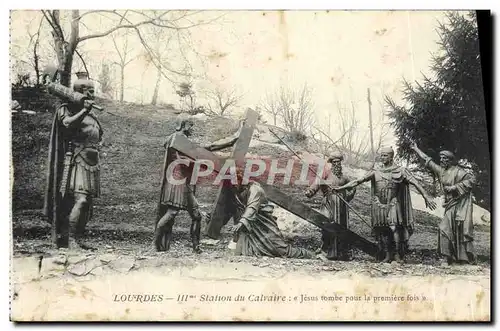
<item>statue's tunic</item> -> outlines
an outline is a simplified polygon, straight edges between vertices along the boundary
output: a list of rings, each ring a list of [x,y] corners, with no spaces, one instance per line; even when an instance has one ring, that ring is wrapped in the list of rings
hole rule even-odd
[[[252,182],[243,191],[235,193],[233,201],[236,205],[237,215],[233,216],[244,224],[246,229],[242,230],[238,239],[236,247],[236,255],[255,256],[283,257],[294,258],[314,258],[314,253],[303,248],[294,247],[287,243],[279,229],[276,221],[276,217],[272,215],[274,207],[268,200],[262,187],[258,183]]]
[[[70,170],[68,184],[68,189],[73,192],[87,194],[96,197],[100,197],[100,171],[98,145],[102,137],[102,130],[99,122],[96,117],[90,113],[85,116],[81,122],[66,128],[66,134],[69,138],[73,146],[73,153]],[[58,112],[59,118],[62,124],[65,118],[75,112],[74,109],[71,113],[67,105],[63,105]]]
[[[409,184],[417,183],[415,179],[405,168],[394,165],[386,168],[376,168],[368,172],[360,181],[371,181],[371,212],[372,228],[376,231],[388,227],[394,231],[397,227],[403,230],[403,240],[407,241],[413,232],[413,212],[409,188]]]
[[[452,166],[446,169],[438,165],[431,160],[427,160],[426,164],[438,177],[442,186],[455,186],[456,190],[448,193],[444,193],[444,201],[443,206],[445,210],[443,218],[439,226],[438,243],[438,249],[441,254],[449,257],[453,257],[457,260],[462,261],[468,261],[468,253],[472,255],[474,251],[473,242],[473,222],[472,215],[473,209],[472,188],[475,183],[475,176],[459,166]]]
[[[180,131],[172,134],[168,137],[164,145],[166,149],[164,163],[162,170],[162,180],[160,198],[160,204],[166,206],[172,206],[183,210],[187,210],[191,203],[195,202],[194,194],[196,187],[190,184],[192,173],[194,163],[187,157],[169,147],[176,135],[185,135]],[[179,164],[176,165],[172,172],[173,179],[178,180],[186,179],[185,183],[179,184],[172,182],[168,177],[167,171],[170,164],[177,159],[185,159],[189,161],[191,165]]]
[[[348,228],[349,210],[345,202],[341,200],[342,199],[348,202],[352,200],[356,192],[355,188],[334,192],[332,188],[344,185],[350,181],[348,177],[342,174],[340,178],[332,173],[327,177],[322,179],[329,179],[328,184],[315,182],[306,192],[307,196],[312,196],[321,190],[323,197],[320,212],[324,215],[328,217],[331,222],[337,223],[347,228]],[[322,230],[322,250],[327,253],[327,258],[337,258],[342,250],[348,249],[348,245],[341,245],[337,237],[328,235],[329,234]]]

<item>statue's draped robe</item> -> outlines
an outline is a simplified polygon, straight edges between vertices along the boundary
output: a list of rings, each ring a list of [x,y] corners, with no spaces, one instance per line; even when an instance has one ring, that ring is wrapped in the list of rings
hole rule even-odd
[[[54,237],[58,235],[62,232],[61,226],[63,226],[63,220],[67,215],[68,211],[63,208],[62,198],[59,190],[62,179],[64,163],[64,159],[68,146],[68,141],[65,140],[64,133],[65,129],[60,120],[59,115],[59,111],[56,111],[53,120],[48,150],[48,158],[46,172],[46,183],[44,201],[44,213],[53,227],[52,232]],[[53,238],[53,240],[57,240],[59,238]]]
[[[416,179],[404,167],[394,166],[375,168],[367,173],[361,180],[366,181],[370,180],[371,184],[371,217],[373,233],[378,241],[380,240],[379,236],[384,230],[389,229],[393,231],[400,230],[403,237],[400,239],[407,244],[414,230],[414,219],[409,184],[416,184]]]
[[[241,192],[235,193],[233,202],[236,206],[238,215],[236,215],[246,228],[240,232],[236,247],[236,255],[255,256],[283,257],[292,258],[304,258],[302,259],[314,258],[314,253],[303,248],[294,247],[286,242],[276,222],[276,217],[272,215],[274,207],[269,202],[262,187],[258,183],[252,182]]]
[[[345,175],[338,177],[332,173],[328,174],[323,177],[323,180],[328,180],[327,184],[325,183],[316,182],[309,188],[307,193],[312,196],[321,190],[323,197],[320,212],[324,215],[328,217],[331,222],[337,223],[348,229],[349,214],[349,210],[346,204],[339,198],[339,194],[347,203],[352,200],[355,194],[356,190],[355,188],[334,192],[332,188],[344,185],[351,180]],[[332,235],[323,230],[322,231],[322,251],[327,253],[327,259],[334,259],[338,258],[349,249],[348,243],[340,241],[338,237]]]
[[[475,177],[464,169],[456,165],[445,169],[430,160],[427,165],[438,177],[442,186],[456,186],[456,191],[444,194],[444,201],[443,206],[445,210],[443,218],[439,226],[438,243],[438,250],[440,254],[453,258],[458,261],[469,261],[469,254],[474,255],[473,238],[473,219],[472,217],[473,209],[472,188],[475,183]]]
[[[69,191],[89,194],[94,197],[98,197],[100,193],[99,166],[99,159],[96,145],[102,139],[103,131],[98,119],[90,113],[79,123],[69,128],[64,126],[63,121],[66,116],[71,116],[82,109],[78,105],[70,104],[62,104],[55,113],[53,120],[49,143],[46,176],[46,184],[44,202],[44,213],[53,225],[53,236],[59,236],[63,231],[67,231],[68,223],[63,221],[68,217],[71,194],[66,195],[64,204],[60,193],[63,174],[65,155],[69,148],[69,142],[73,142],[73,153],[71,159],[71,164],[67,180]],[[88,216],[91,217],[91,208]],[[90,144],[94,147],[89,148]]]

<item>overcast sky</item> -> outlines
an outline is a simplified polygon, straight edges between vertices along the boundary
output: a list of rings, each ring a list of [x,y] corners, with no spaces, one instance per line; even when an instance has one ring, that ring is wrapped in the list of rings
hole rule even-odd
[[[337,101],[348,106],[353,102],[358,110],[356,115],[361,137],[368,128],[367,88],[371,89],[373,117],[375,124],[381,120],[383,93],[400,102],[402,79],[417,80],[422,78],[421,73],[429,74],[430,54],[437,50],[437,22],[444,19],[444,11],[288,11],[283,12],[235,11],[226,15],[221,23],[193,30],[192,37],[200,53],[209,54],[206,67],[209,78],[228,88],[235,87],[245,94],[240,106],[256,106],[266,93],[277,89],[282,84],[296,89],[306,82],[312,89],[317,119],[322,120],[336,107]],[[147,71],[145,61],[140,59],[127,66],[125,100],[150,102],[156,79],[156,71],[152,68]],[[89,58],[98,63],[104,59],[116,59],[110,39],[94,39],[81,45]],[[25,23],[29,14],[14,15],[11,25],[11,36],[16,43],[25,42],[21,37],[26,34]],[[163,80],[161,87],[159,101],[177,103],[178,99],[171,84]],[[84,23],[98,30],[103,23],[99,18],[88,15]],[[207,88],[207,83],[194,81],[197,88]],[[141,52],[141,46],[135,41],[136,52]],[[387,144],[395,143],[390,139]],[[212,16],[218,13],[208,12]],[[334,138],[338,133],[332,132]]]

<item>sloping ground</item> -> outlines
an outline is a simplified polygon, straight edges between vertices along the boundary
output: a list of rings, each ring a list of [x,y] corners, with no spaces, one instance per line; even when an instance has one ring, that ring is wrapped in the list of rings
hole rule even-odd
[[[89,226],[91,240],[97,243],[110,242],[113,246],[134,249],[131,244],[146,248],[151,242],[160,177],[164,153],[163,143],[166,137],[175,130],[178,116],[171,111],[157,107],[128,104],[116,105],[108,101],[99,100],[111,113],[100,113],[100,119],[105,130],[102,151],[102,197],[97,200],[93,221]],[[14,182],[13,199],[14,214],[13,221],[16,246],[20,251],[33,252],[48,239],[49,229],[38,211],[42,207],[46,157],[52,114],[44,113],[33,115],[19,113],[12,116],[13,140]],[[320,244],[319,232],[315,227],[277,208],[279,223],[288,239],[313,250]],[[207,119],[197,116],[193,118],[196,123],[194,141],[206,143],[228,136],[238,129],[238,121],[221,117]],[[280,166],[284,166],[288,160],[295,157],[284,145],[276,144],[266,127],[259,125],[256,135],[249,148],[249,157],[270,157],[279,159]],[[419,259],[430,254],[430,249],[436,245],[436,234],[439,218],[424,211],[416,210],[417,232],[412,239],[412,247],[419,251]],[[369,219],[369,186],[359,186],[352,205],[363,217],[351,213],[351,229],[369,239],[370,233],[366,223]],[[319,192],[312,200],[304,198],[304,186],[283,185],[279,176],[275,184],[292,197],[313,207],[318,207],[322,197]],[[204,211],[208,212],[214,199],[217,188],[211,185],[199,185],[196,193]],[[477,246],[483,262],[489,261],[489,228],[478,226],[477,231]],[[182,242],[188,242],[189,221],[187,215],[181,214],[174,228]],[[301,158],[310,159],[314,157],[301,150],[300,146],[287,142]],[[218,249],[225,250],[231,229],[225,228],[223,232],[226,239]],[[345,168],[346,173],[352,177],[358,177],[364,171]],[[35,241],[26,242],[29,237]],[[283,132],[275,132],[281,136]],[[298,176],[295,170],[294,178]]]

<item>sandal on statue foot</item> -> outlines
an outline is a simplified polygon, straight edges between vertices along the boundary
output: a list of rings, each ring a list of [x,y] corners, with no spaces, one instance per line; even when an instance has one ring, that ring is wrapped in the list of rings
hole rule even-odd
[[[381,262],[382,263],[389,263],[391,262],[391,258],[390,254],[386,254],[384,258]]]
[[[394,259],[395,262],[400,264],[404,263],[404,261],[402,257],[401,258],[400,254],[395,254]]]
[[[86,250],[93,251],[97,251],[97,248],[96,248],[85,243],[81,241],[77,241],[77,243],[81,249]]]

